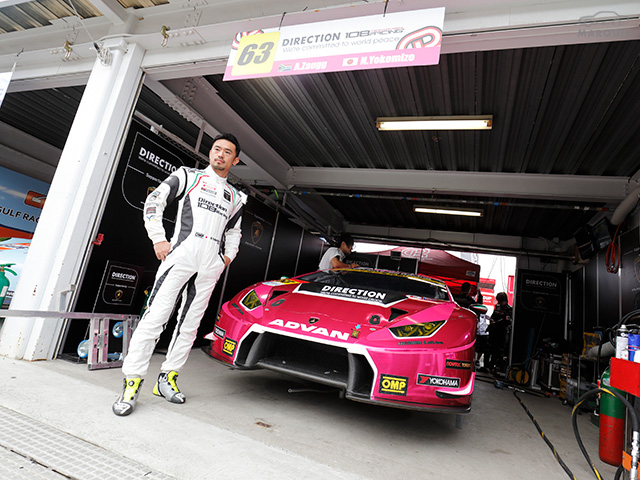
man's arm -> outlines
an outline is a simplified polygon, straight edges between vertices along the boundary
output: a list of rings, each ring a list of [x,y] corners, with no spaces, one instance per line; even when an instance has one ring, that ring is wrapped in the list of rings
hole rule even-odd
[[[242,192],[238,192],[239,196],[238,201],[235,206],[233,213],[227,224],[227,226],[224,234],[225,238],[224,245],[224,254],[225,267],[231,263],[237,254],[241,239],[242,231],[241,229],[243,208],[248,196]]]
[[[153,243],[156,256],[159,260],[164,261],[170,250],[171,246],[167,240],[165,231],[163,225],[163,215],[166,205],[174,201],[177,196],[183,191],[186,183],[186,171],[179,169],[162,182],[154,191],[149,194],[145,202],[144,209],[144,224],[149,237]]]

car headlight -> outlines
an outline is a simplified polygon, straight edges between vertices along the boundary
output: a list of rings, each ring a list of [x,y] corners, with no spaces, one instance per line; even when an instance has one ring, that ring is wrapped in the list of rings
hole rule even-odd
[[[440,321],[436,321],[411,324],[388,328],[394,336],[398,338],[415,337],[429,337],[435,334],[447,321],[444,320]]]
[[[251,311],[263,305],[262,304],[258,296],[255,291],[256,290],[251,290],[248,294],[243,297],[240,303],[249,311]]]

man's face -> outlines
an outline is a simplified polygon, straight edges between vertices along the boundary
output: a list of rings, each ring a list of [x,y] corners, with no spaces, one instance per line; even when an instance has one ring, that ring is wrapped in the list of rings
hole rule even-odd
[[[340,248],[342,252],[346,255],[350,254],[352,250],[353,246],[354,245],[348,245],[344,242],[342,242]]]
[[[213,170],[221,177],[226,177],[231,167],[239,162],[239,159],[236,155],[236,149],[234,144],[228,140],[218,139],[214,144],[209,154],[210,164]]]

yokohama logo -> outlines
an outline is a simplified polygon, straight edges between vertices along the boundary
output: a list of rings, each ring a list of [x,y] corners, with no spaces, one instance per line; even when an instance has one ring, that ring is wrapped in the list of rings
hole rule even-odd
[[[442,31],[437,27],[426,27],[406,35],[398,42],[396,49],[400,50],[402,49],[419,48],[439,46],[442,39]]]
[[[444,377],[437,376],[424,374],[418,374],[417,380],[417,384],[421,385],[454,388],[460,388],[460,378]]]

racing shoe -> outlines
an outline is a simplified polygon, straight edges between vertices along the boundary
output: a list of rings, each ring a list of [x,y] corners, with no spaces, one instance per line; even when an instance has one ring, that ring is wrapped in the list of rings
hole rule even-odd
[[[186,399],[183,393],[180,392],[176,382],[178,376],[178,372],[174,371],[164,372],[159,374],[157,382],[153,389],[153,394],[159,396],[163,397],[170,402],[180,404],[185,403]]]
[[[123,391],[116,402],[112,406],[113,413],[119,416],[126,416],[132,413],[135,408],[137,400],[143,380],[139,377],[133,378],[125,378],[124,381]]]

